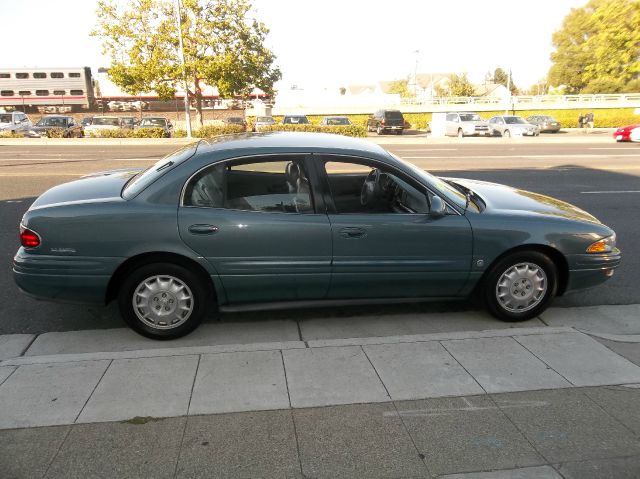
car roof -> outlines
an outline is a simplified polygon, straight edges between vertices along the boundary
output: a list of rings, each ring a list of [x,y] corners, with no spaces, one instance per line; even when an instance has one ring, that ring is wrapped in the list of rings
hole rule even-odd
[[[217,152],[224,150],[278,150],[319,151],[334,152],[347,150],[352,151],[359,151],[379,155],[387,155],[386,151],[380,146],[365,140],[339,135],[323,133],[291,132],[268,132],[264,133],[244,133],[229,135],[199,141],[197,153]]]

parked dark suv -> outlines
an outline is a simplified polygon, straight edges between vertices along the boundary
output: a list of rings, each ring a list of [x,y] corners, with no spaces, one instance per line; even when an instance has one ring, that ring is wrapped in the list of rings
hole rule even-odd
[[[367,129],[369,132],[376,131],[379,135],[388,132],[394,132],[399,135],[402,134],[405,122],[403,115],[399,110],[379,110],[367,119]]]

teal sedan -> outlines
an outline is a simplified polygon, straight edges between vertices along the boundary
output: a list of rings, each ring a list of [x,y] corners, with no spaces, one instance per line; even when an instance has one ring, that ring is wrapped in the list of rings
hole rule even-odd
[[[49,300],[102,303],[117,301],[124,320],[137,332],[159,340],[179,337],[193,331],[212,308],[219,311],[275,307],[299,307],[385,301],[451,299],[478,296],[493,316],[506,321],[523,321],[539,315],[558,294],[604,283],[621,261],[614,231],[583,210],[556,199],[494,183],[435,177],[368,141],[326,134],[300,133],[256,133],[203,140],[180,149],[145,170],[120,170],[98,173],[52,188],[39,197],[24,215],[20,228],[21,246],[13,261],[14,280],[25,293]]]

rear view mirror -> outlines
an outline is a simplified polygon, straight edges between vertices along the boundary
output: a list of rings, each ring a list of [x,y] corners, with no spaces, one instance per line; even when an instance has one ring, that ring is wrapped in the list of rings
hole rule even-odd
[[[439,196],[433,195],[430,200],[430,211],[429,213],[432,218],[440,218],[446,216],[446,204]]]

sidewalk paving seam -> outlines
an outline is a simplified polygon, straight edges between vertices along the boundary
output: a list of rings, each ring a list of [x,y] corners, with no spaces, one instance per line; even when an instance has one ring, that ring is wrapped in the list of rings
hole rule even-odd
[[[14,368],[6,378],[2,381],[0,381],[0,386],[2,386],[15,372],[19,367],[20,366],[6,366],[8,367],[12,367]]]
[[[500,412],[503,416],[515,429],[521,436],[540,457],[544,460],[546,465],[553,467],[549,460],[542,452],[538,450],[534,444],[512,419],[500,406],[496,401],[494,397],[495,394],[487,394],[489,399]]]
[[[45,470],[40,479],[45,479],[51,467],[57,458],[73,429],[75,425],[71,424],[62,427],[67,427],[67,431],[63,440],[61,441],[59,446]],[[49,426],[43,426],[46,427],[51,427]]]
[[[544,364],[544,365],[563,379],[574,388],[579,386],[575,384],[562,374],[554,369],[553,367],[519,341],[516,336],[511,337],[522,347],[532,355]],[[584,333],[579,333],[582,334]]]
[[[89,394],[85,402],[80,410],[76,416],[72,424],[76,424],[78,419],[90,400],[93,395],[95,392],[99,384],[100,384],[113,362],[113,360],[111,360],[103,372],[101,376],[94,386],[93,390],[92,390],[91,394]]]
[[[470,373],[467,369],[455,356],[452,352],[448,350],[445,344],[442,343],[445,341],[438,341],[439,343],[444,349],[456,362],[473,380],[480,388],[484,393],[485,395],[489,395],[489,394],[483,386],[478,381],[473,374]]]
[[[433,473],[430,470],[426,462],[426,456],[421,453],[402,416],[399,411],[395,401],[392,397],[387,387],[383,381],[374,365],[363,346],[360,346],[360,348],[376,374],[390,400],[391,405],[392,404],[397,416],[398,417],[414,448],[419,458],[423,464],[426,470],[427,474],[431,477],[435,477]]]
[[[299,470],[300,468],[301,477],[305,477],[303,469],[302,461],[302,457],[300,451],[300,446],[297,428],[297,425],[295,419],[294,410],[291,404],[291,400],[287,375],[283,352],[279,350],[285,379],[285,385],[287,389],[287,393],[289,405],[289,415],[292,422],[294,434],[296,444],[296,448]]]
[[[580,388],[580,393],[584,396],[600,410],[605,413],[605,414],[616,422],[620,424],[631,433],[634,437],[638,438],[640,435],[634,430],[630,428],[627,424],[623,422],[618,418],[613,415],[603,407],[589,395],[587,391],[588,387],[584,388]],[[606,388],[611,386],[600,386]]]
[[[185,419],[179,447],[177,456],[174,468],[173,478],[176,479],[181,455],[183,449],[184,439],[188,425],[189,414],[191,402],[193,394],[201,360],[202,355],[198,355],[198,359],[194,374],[190,392],[189,399],[186,410],[186,415]]]

